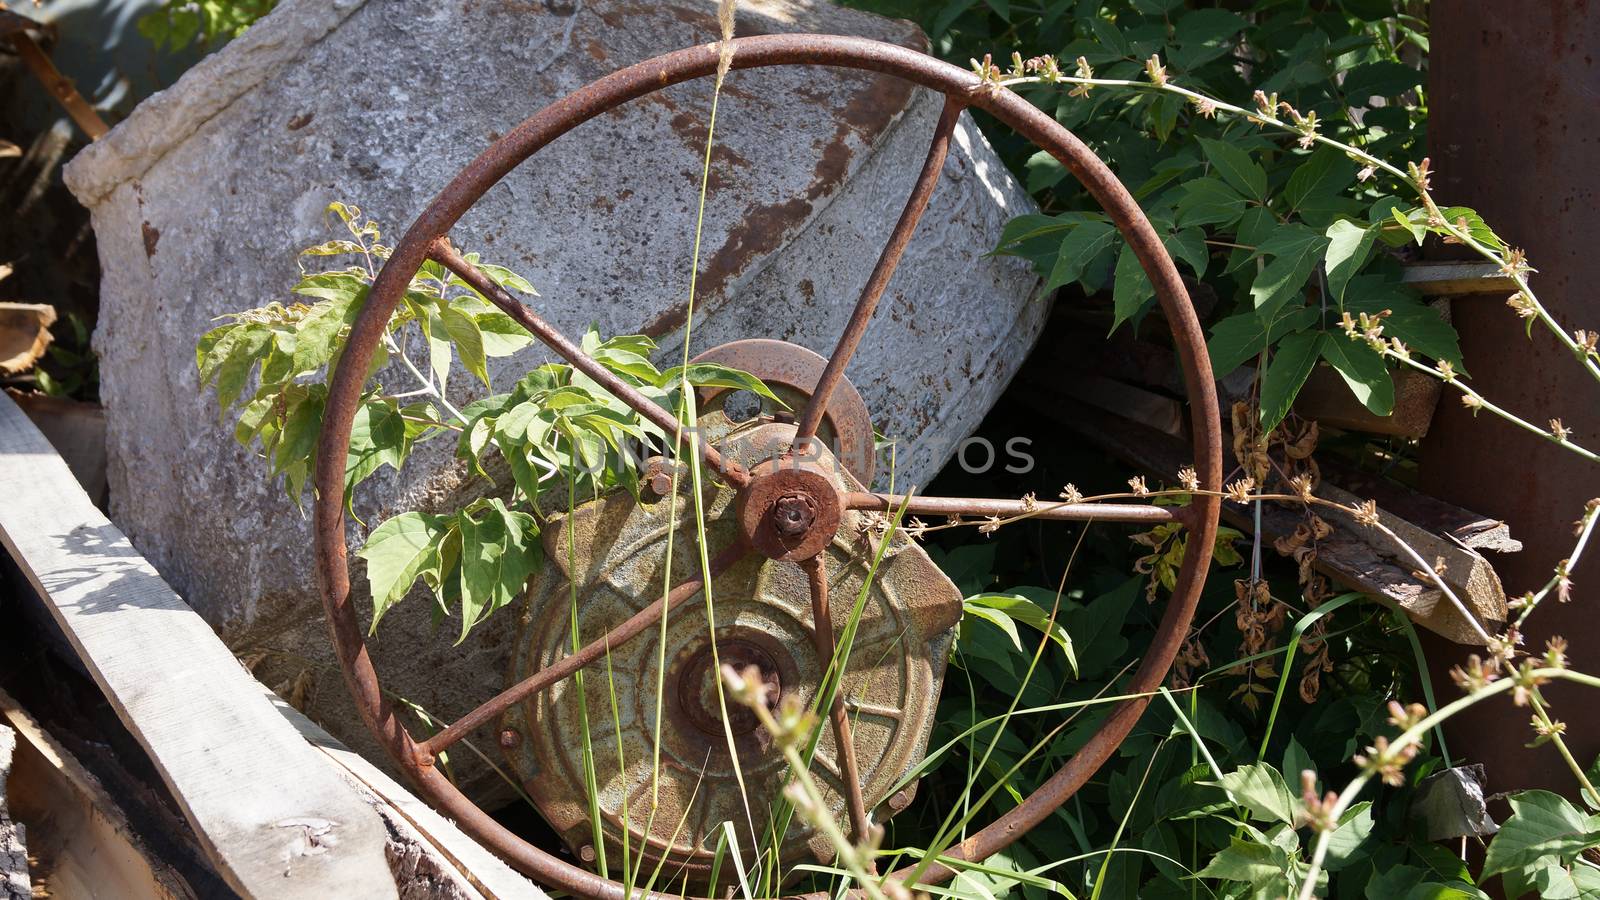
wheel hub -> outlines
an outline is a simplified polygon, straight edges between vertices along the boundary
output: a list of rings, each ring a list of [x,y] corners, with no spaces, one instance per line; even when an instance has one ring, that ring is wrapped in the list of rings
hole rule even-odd
[[[728,708],[725,721],[722,712],[724,699],[716,683],[718,664],[729,666],[742,673],[754,668],[766,689],[768,706],[775,709],[782,695],[782,676],[775,658],[755,640],[745,636],[717,640],[715,651],[709,641],[690,650],[686,659],[676,660],[672,668],[678,673],[675,689],[679,709],[691,724],[713,738],[724,738],[724,720],[727,724],[727,733],[737,739],[755,733],[762,749],[766,748],[765,733],[757,731],[760,723],[754,712],[736,704]]]
[[[791,561],[810,559],[822,551],[835,536],[844,513],[842,493],[825,472],[825,467],[786,455],[759,464],[752,468],[749,484],[740,492],[737,501],[737,516],[746,539],[755,550],[772,560]]]

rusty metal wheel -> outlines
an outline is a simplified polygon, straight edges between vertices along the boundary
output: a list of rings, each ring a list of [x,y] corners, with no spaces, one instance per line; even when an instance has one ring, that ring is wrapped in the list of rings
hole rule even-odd
[[[937,183],[958,114],[967,107],[985,110],[1060,160],[1102,205],[1128,242],[1151,280],[1173,335],[1190,400],[1195,462],[1202,488],[1220,490],[1222,467],[1218,405],[1201,329],[1172,260],[1133,197],[1091,150],[1054,120],[1012,92],[984,86],[974,74],[903,47],[850,37],[792,34],[735,39],[732,69],[788,65],[827,66],[881,72],[942,93],[947,100],[921,173],[832,355],[823,363],[792,356],[789,373],[767,372],[776,382],[805,396],[804,409],[792,424],[764,424],[750,440],[801,449],[805,461],[744,467],[723,445],[701,444],[703,460],[731,497],[721,510],[733,538],[709,564],[714,579],[750,560],[803,573],[810,596],[810,633],[818,658],[830,658],[835,640],[829,608],[829,554],[850,517],[902,508],[914,515],[1017,515],[1029,510],[1021,500],[891,496],[870,492],[870,422],[863,437],[864,404],[842,377]],[[647,93],[716,72],[721,45],[712,43],[670,53],[609,75],[548,106],[491,145],[440,193],[405,234],[374,283],[331,382],[317,464],[314,536],[319,584],[333,641],[348,685],[366,723],[393,759],[440,809],[515,866],[550,886],[586,897],[625,900],[626,888],[536,848],[496,822],[435,769],[435,756],[476,729],[505,717],[659,622],[703,587],[697,575],[678,584],[660,600],[616,619],[606,634],[520,677],[512,686],[423,742],[410,736],[380,688],[350,594],[342,487],[353,416],[380,335],[413,275],[429,259],[455,272],[568,362],[672,435],[679,431],[676,419],[609,372],[528,308],[515,300],[451,247],[446,233],[489,188],[542,147],[587,120]],[[1125,693],[1148,694],[1163,680],[1188,629],[1209,565],[1220,505],[1217,496],[1199,496],[1186,508],[1091,503],[1045,507],[1036,518],[1061,521],[1178,522],[1190,531],[1189,549],[1157,633]],[[1009,845],[1063,804],[1112,755],[1149,702],[1143,697],[1121,701],[1087,744],[1030,797],[948,852],[955,859],[980,860]],[[858,834],[872,812],[863,793],[849,717],[838,694],[830,714],[843,807]],[[786,676],[783,648],[763,640],[732,641],[729,656],[755,664],[775,685]],[[843,465],[830,470],[804,454],[820,432],[837,440]],[[955,872],[937,863],[918,876],[921,883],[947,881]],[[719,359],[737,365],[750,346],[727,345]],[[692,648],[685,648],[684,672],[704,669]],[[694,693],[690,678],[679,693]]]

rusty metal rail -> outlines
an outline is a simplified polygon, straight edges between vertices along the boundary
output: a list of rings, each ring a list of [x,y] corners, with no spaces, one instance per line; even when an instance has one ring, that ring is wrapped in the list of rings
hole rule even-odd
[[[678,421],[591,360],[578,347],[456,255],[445,240],[449,230],[495,183],[541,148],[584,122],[633,99],[717,71],[721,44],[711,43],[676,51],[611,74],[546,107],[492,144],[437,196],[403,237],[375,281],[331,382],[318,456],[314,533],[318,579],[334,644],[357,708],[391,757],[441,809],[518,868],[558,889],[591,898],[630,900],[628,888],[555,857],[514,835],[466,798],[431,764],[436,751],[492,718],[496,709],[556,682],[652,623],[700,588],[691,580],[605,637],[499,695],[425,743],[414,742],[381,690],[351,599],[344,525],[343,474],[353,418],[375,348],[410,279],[428,258],[447,265],[558,353],[671,435]],[[965,106],[984,110],[1060,160],[1110,215],[1151,280],[1177,346],[1192,414],[1194,465],[1204,489],[1219,490],[1222,477],[1221,424],[1203,333],[1172,260],[1133,197],[1091,150],[1048,115],[1009,91],[985,85],[972,73],[900,46],[851,37],[782,33],[733,40],[732,69],[790,65],[830,66],[884,73],[942,93],[947,102],[916,185],[799,423],[798,436],[814,434],[932,192],[958,116]],[[747,551],[807,566],[820,647],[826,619],[826,580],[815,561],[838,527],[841,509],[906,509],[919,514],[983,516],[1028,513],[1021,500],[916,498],[834,491],[825,478],[798,478],[804,466],[751,472],[705,446],[702,458],[738,491],[744,543],[719,555],[719,564],[731,565]],[[1148,694],[1162,681],[1187,632],[1208,568],[1221,500],[1198,495],[1187,511],[1120,505],[1064,505],[1036,511],[1044,519],[1137,522],[1180,521],[1194,536],[1157,633],[1124,693]],[[945,854],[951,861],[983,859],[1011,844],[1063,804],[1115,751],[1149,702],[1143,697],[1122,701],[1088,742],[1032,796]],[[937,884],[956,874],[947,864],[931,864],[917,877],[918,883]],[[859,831],[866,819],[858,792],[849,805],[853,825]],[[843,756],[849,759],[848,723],[836,720]],[[887,877],[906,880],[912,871],[903,868]],[[640,898],[665,896],[634,889]]]

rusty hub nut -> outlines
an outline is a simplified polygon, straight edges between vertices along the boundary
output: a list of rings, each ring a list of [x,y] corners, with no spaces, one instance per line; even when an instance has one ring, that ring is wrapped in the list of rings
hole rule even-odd
[[[772,506],[769,514],[775,529],[779,534],[789,537],[795,537],[803,534],[812,527],[816,518],[816,505],[809,495],[797,492],[780,497]]]
[[[662,499],[672,493],[673,481],[673,463],[661,457],[654,457],[647,462],[645,471],[641,482],[641,486],[648,497],[654,499]]]
[[[820,467],[788,457],[765,461],[751,469],[749,483],[739,492],[737,517],[750,547],[768,558],[781,561],[795,561],[813,558],[825,550],[838,530],[844,511],[842,492]]]
[[[522,743],[522,736],[520,732],[513,728],[504,728],[499,735],[499,743],[502,748],[509,750],[517,748]]]

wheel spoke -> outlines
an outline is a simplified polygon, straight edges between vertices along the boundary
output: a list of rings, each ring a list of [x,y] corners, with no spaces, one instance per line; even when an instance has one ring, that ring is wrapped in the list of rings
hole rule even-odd
[[[569,363],[665,432],[676,436],[680,442],[688,439],[676,417],[599,363],[542,318],[513,297],[478,268],[459,254],[445,237],[430,244],[428,257],[453,272]],[[704,462],[737,488],[747,482],[749,476],[737,463],[726,459],[708,443],[698,445]]]
[[[842,377],[873,316],[877,303],[890,281],[939,180],[954,128],[965,105],[964,100],[948,95],[921,171],[903,210],[865,286],[797,427],[795,442],[797,446],[814,437],[824,416],[832,393]]]
[[[837,745],[840,780],[844,783],[853,839],[859,842],[867,835],[868,824],[858,763],[844,697],[842,671],[834,679],[835,687],[829,714]],[[809,579],[813,617],[813,638],[820,666],[825,669],[835,657],[836,648],[829,605],[828,579],[824,552],[800,563]]]
[[[695,576],[673,587],[664,599],[655,602],[580,649],[531,675],[482,704],[429,739],[417,745],[415,754],[420,764],[429,765],[437,754],[526,697],[550,687],[597,660],[611,650],[617,648],[658,622],[663,614],[670,612],[700,592],[704,584],[702,576]],[[710,561],[710,576],[715,578],[749,555],[750,550],[740,541],[724,549]]]
[[[1168,507],[1149,505],[1088,502],[1078,503],[1057,503],[987,498],[965,498],[914,496],[851,491],[845,498],[846,509],[894,512],[902,510],[909,515],[950,516],[954,515],[1009,518],[1025,516],[1029,518],[1053,521],[1087,521],[1156,524],[1167,522],[1188,523],[1187,507]]]

